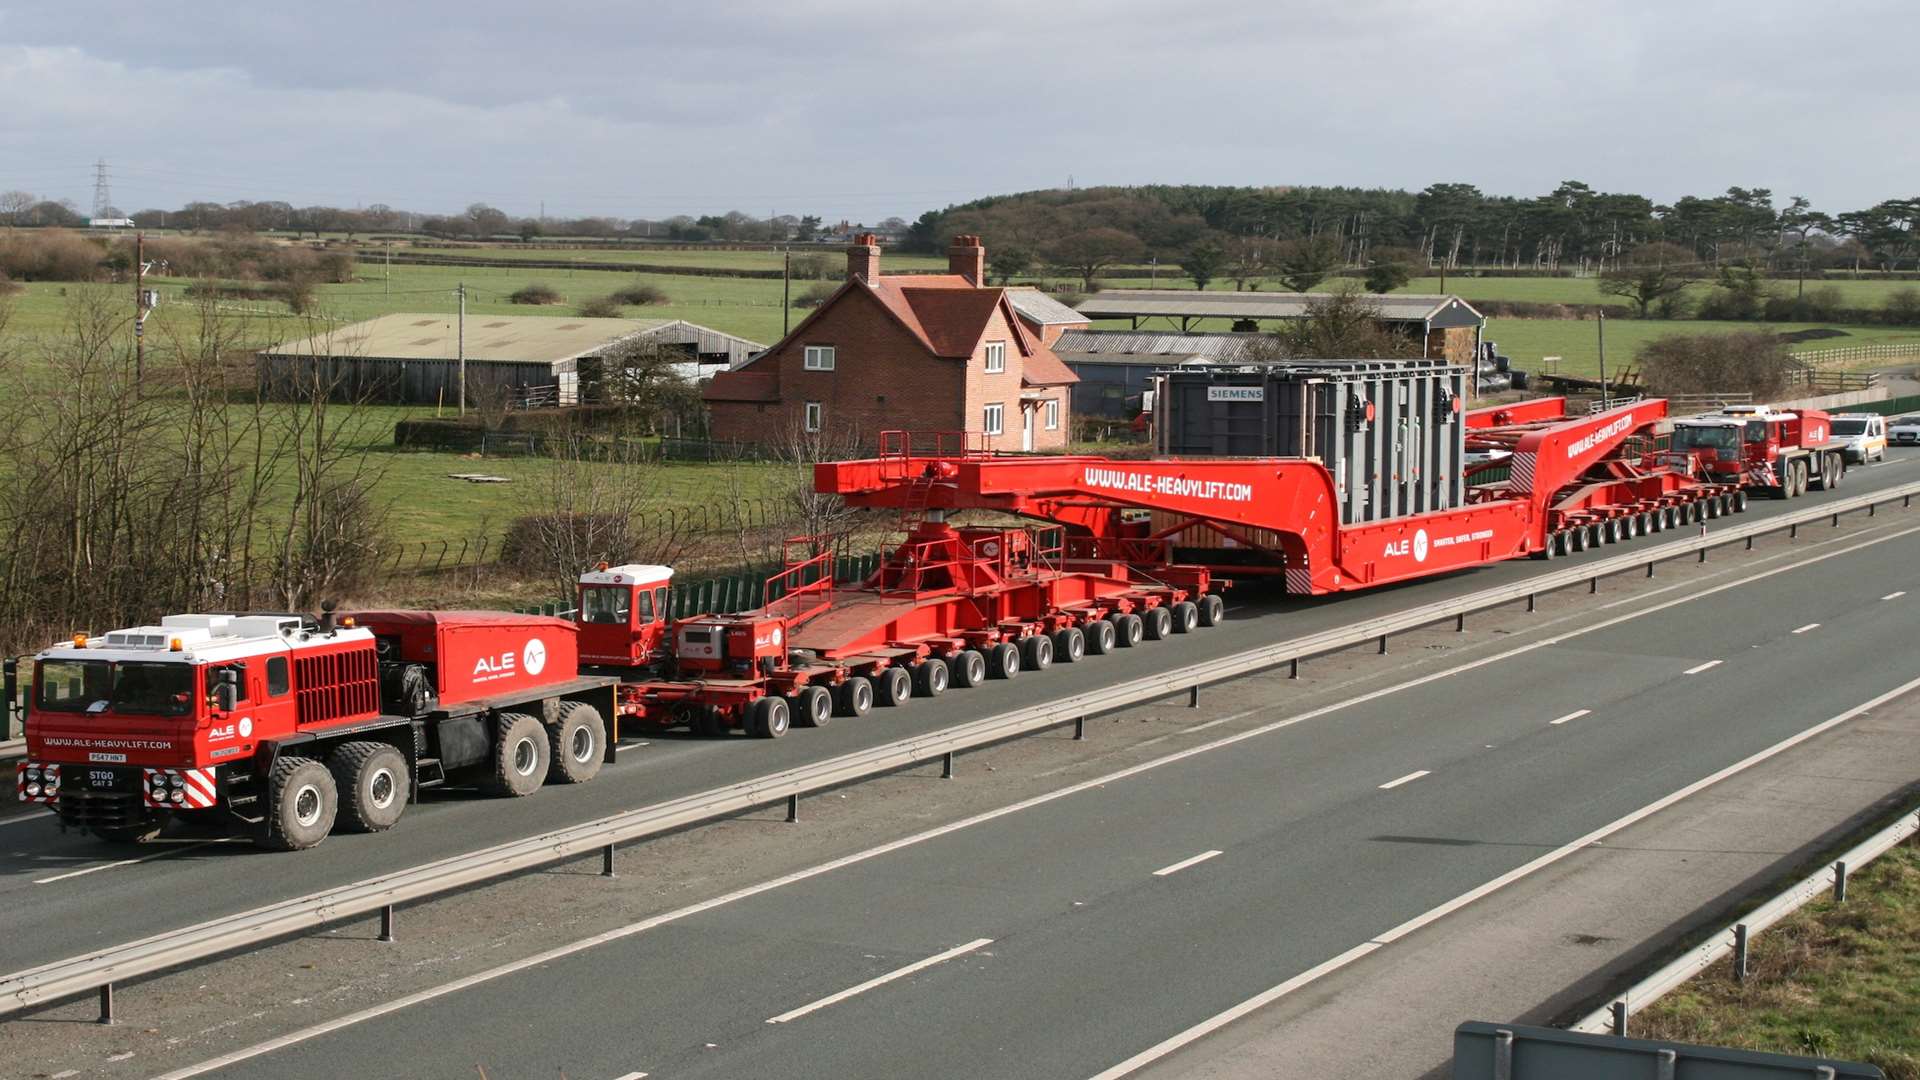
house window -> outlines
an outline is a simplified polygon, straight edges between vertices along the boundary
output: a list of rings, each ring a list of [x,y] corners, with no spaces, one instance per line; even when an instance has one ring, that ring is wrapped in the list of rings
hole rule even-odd
[[[823,414],[823,403],[815,401],[809,401],[805,403],[804,427],[805,431],[811,433],[819,432],[822,428]]]
[[[1044,425],[1047,430],[1057,430],[1060,425],[1060,402],[1056,399],[1049,399],[1044,402]]]
[[[1006,345],[1004,341],[987,342],[985,356],[985,372],[990,373],[1003,373],[1006,369]]]
[[[815,371],[832,371],[835,367],[835,350],[833,346],[806,346],[804,350],[803,365],[804,370]]]
[[[984,411],[984,432],[988,435],[999,435],[1003,433],[1004,415],[1004,405],[1000,403],[986,405]]]

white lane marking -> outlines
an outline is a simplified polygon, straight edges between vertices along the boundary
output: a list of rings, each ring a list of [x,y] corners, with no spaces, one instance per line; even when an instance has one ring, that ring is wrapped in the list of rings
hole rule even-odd
[[[51,812],[43,812],[41,813],[30,813],[25,815],[10,817],[0,821],[0,827],[15,825],[43,820],[49,820],[57,816]]]
[[[1657,588],[1637,591],[1630,595],[1601,605],[1595,610],[1604,611],[1631,605],[1668,592],[1693,587],[1702,583],[1739,570],[1744,567],[1732,567],[1687,581],[1678,582]],[[1860,539],[1864,532],[1820,540],[1796,549],[1781,551],[1766,555],[1751,562],[1748,567],[1759,566],[1783,558],[1821,549],[1835,544],[1850,543]]]
[[[1081,782],[886,843],[637,922],[423,990],[162,1075],[154,1080],[185,1080],[475,986],[805,880],[1153,770],[1462,673],[1468,672],[1779,574],[1916,533],[1918,526],[1745,577],[1469,662],[1283,718]],[[1265,705],[1236,712],[1223,720],[1239,720],[1286,706]]]
[[[1217,850],[1210,850],[1162,868],[1153,872],[1153,876],[1168,876],[1220,855],[1223,851]]]
[[[48,1080],[62,1080],[79,1075],[79,1070],[69,1069],[52,1074]]]
[[[993,939],[980,938],[848,988],[800,1007],[767,1019],[767,1024],[778,1024],[787,1022],[858,995],[882,985],[913,974],[991,944]]]
[[[1550,725],[1562,725],[1576,719],[1591,715],[1592,710],[1588,709],[1580,709],[1550,721]]]
[[[143,863],[180,854],[215,844],[231,842],[235,838],[221,838],[174,847],[143,856],[96,865],[40,879],[35,879],[32,883],[36,885],[50,884],[111,869]]]
[[[1716,659],[1711,661],[1706,662],[1685,670],[1682,674],[1689,675],[1693,675],[1701,673],[1720,665],[1724,661]]]
[[[1391,789],[1411,782],[1426,776],[1430,775],[1430,770],[1419,770],[1379,785],[1380,790]]]
[[[642,1080],[649,1075],[644,1072],[637,1071],[628,1073],[614,1079],[617,1080]]]
[[[1806,624],[1791,631],[1792,634],[1797,635],[1803,634],[1819,627],[1821,623],[1815,622]]]
[[[1920,679],[1914,679],[1690,784],[1505,873],[1344,952],[1323,963],[1175,1035],[1094,1076],[1090,1080],[1118,1080],[1245,1015],[1409,935],[1498,890],[1585,849],[1717,783],[1765,761],[1889,701],[1920,688]]]
[[[1224,724],[1235,718],[1230,716],[1216,719],[1191,726],[1185,729],[1186,733],[1196,732]]]
[[[1882,596],[1880,599],[1884,601],[1894,600],[1906,595],[1906,591],[1898,591]]]

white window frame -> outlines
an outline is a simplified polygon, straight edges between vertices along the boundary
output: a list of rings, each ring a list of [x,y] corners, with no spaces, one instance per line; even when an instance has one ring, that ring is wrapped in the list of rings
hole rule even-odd
[[[987,343],[985,347],[985,371],[990,374],[997,373],[1004,373],[1006,369],[1006,341],[993,341]]]
[[[824,418],[824,406],[822,402],[816,401],[806,401],[804,405],[803,420],[804,430],[808,433],[817,433],[822,429]]]
[[[992,403],[986,405],[983,411],[983,430],[986,435],[995,436],[1004,434],[1004,403]]]
[[[812,371],[835,371],[835,347],[831,345],[809,345],[804,347],[803,360],[803,370]]]
[[[1060,425],[1060,399],[1046,399],[1044,403],[1044,427],[1048,430],[1058,430]]]

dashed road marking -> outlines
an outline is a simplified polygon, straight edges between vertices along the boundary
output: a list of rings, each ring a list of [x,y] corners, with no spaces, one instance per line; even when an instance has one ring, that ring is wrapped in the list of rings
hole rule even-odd
[[[1693,675],[1701,673],[1720,665],[1724,661],[1716,659],[1695,666],[1684,671],[1683,674],[1688,675]]]
[[[1168,876],[1222,854],[1220,850],[1210,850],[1152,872],[1154,876]]]
[[[1792,634],[1797,635],[1803,634],[1819,627],[1821,623],[1813,622],[1799,627],[1791,631]]]
[[[1383,784],[1379,785],[1379,789],[1384,790],[1391,789],[1411,782],[1430,775],[1430,770],[1418,770]]]
[[[1580,718],[1590,715],[1593,710],[1587,709],[1580,709],[1550,721],[1550,725],[1561,725]]]
[[[765,1023],[772,1024],[785,1023],[888,983],[991,944],[993,939],[981,938],[893,971],[782,1014],[769,1018]]]

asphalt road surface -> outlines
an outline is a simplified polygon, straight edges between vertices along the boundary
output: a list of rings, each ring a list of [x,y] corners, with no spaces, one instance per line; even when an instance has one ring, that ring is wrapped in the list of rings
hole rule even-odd
[[[1434,579],[1332,598],[1290,599],[1251,592],[1231,598],[1227,624],[1121,653],[907,705],[776,740],[697,740],[674,734],[642,736],[647,745],[623,748],[621,760],[585,787],[552,787],[513,803],[458,790],[430,793],[392,833],[333,837],[317,849],[294,853],[259,853],[244,842],[171,841],[140,848],[115,847],[60,830],[44,812],[0,820],[0,940],[7,943],[0,969],[18,970],[219,916],[783,769],[1103,685],[1121,668],[1130,676],[1163,670],[1473,591],[1617,552],[1608,548],[1552,563],[1518,560]],[[1920,453],[1894,451],[1886,464],[1849,473],[1841,496],[1920,479]],[[1800,501],[1756,500],[1736,522],[1818,504],[1820,492]],[[1685,531],[1640,538],[1631,544],[1648,548],[1685,536]]]
[[[1914,680],[1913,665],[1887,660],[1920,632],[1920,524],[1882,522],[1878,542],[1803,560],[1756,583],[1645,598],[1504,659],[1482,659],[1398,693],[1365,696],[1330,716],[1168,759],[927,834],[920,841],[626,933],[405,1007],[387,1006],[335,1030],[282,1042],[204,1073],[238,1078],[343,1075],[475,1076],[662,1077],[1025,1077],[1085,1080],[1176,1033],[1385,936],[1471,890],[1719,770]]]

